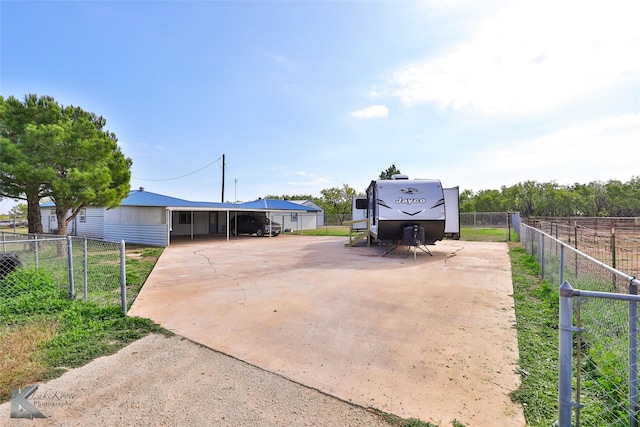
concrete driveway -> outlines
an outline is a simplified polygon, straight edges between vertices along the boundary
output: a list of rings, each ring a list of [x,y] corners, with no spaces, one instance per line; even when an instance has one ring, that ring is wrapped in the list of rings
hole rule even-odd
[[[166,328],[199,343],[338,398],[366,407],[371,407],[403,417],[414,417],[448,426],[454,419],[468,426],[525,426],[522,409],[509,400],[509,393],[518,387],[519,379],[515,371],[518,356],[510,265],[506,243],[446,241],[430,246],[433,256],[395,251],[382,257],[385,247],[345,247],[346,238],[294,236],[271,238],[240,237],[230,241],[192,241],[171,245],[161,257],[128,314],[151,318]]]

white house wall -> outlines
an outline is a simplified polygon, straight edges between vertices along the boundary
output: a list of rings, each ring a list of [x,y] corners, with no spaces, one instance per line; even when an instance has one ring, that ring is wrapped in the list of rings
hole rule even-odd
[[[321,207],[310,200],[306,200],[302,205],[316,209],[318,211],[314,213],[317,227],[321,227],[324,226],[324,211]]]
[[[283,231],[286,230],[298,231],[303,230],[313,230],[317,229],[317,213],[303,213],[299,212],[297,213],[272,213],[268,216],[272,219],[270,220],[280,223]]]
[[[205,211],[196,211],[192,212],[188,211],[172,211],[172,218],[171,231],[172,235],[191,235],[209,234],[209,212]],[[191,224],[180,224],[179,222],[180,212],[186,213],[192,219],[193,225],[193,229]]]
[[[166,209],[163,207],[144,207],[122,206],[117,208],[106,210],[104,216],[104,220],[105,224],[126,224],[151,225],[166,224]]]
[[[86,208],[84,219],[81,215],[77,215],[72,222],[73,230],[72,231],[73,235],[99,239],[103,239],[104,217],[104,208]]]
[[[119,241],[123,240],[128,243],[146,244],[156,246],[168,246],[168,227],[166,219],[166,208],[162,207],[144,207],[122,206],[114,209],[105,210],[104,217],[104,239],[110,241]]]
[[[164,247],[168,246],[168,236],[166,224],[153,225],[119,224],[105,224],[104,229],[104,240],[118,242],[123,240],[127,243],[135,243],[156,246],[160,246]]]
[[[85,215],[78,214],[67,226],[67,235],[79,236],[99,239],[103,238],[104,214],[104,208],[89,207],[85,209]],[[50,207],[41,207],[41,221],[43,232],[51,235],[59,229],[54,208]],[[70,215],[71,211],[66,214]]]

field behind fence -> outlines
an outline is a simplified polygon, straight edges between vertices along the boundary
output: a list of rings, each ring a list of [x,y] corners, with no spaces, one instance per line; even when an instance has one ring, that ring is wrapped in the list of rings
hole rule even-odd
[[[11,298],[30,289],[18,289],[14,283],[9,283],[6,276],[18,265],[27,270],[40,269],[51,277],[59,286],[61,291],[73,298],[101,304],[114,304],[121,305],[126,313],[126,277],[124,253],[124,243],[117,243],[79,237],[19,234],[4,232],[0,234],[0,295]]]
[[[541,230],[549,235],[566,243],[572,247],[610,266],[633,276],[640,276],[640,218],[588,218],[572,217],[570,218],[537,218],[525,220],[528,225]]]
[[[599,223],[562,220],[547,221],[537,220],[526,220],[531,226],[523,225],[520,234],[521,243],[540,263],[542,276],[557,287],[564,283],[565,290],[560,292],[560,306],[569,299],[570,312],[567,320],[551,319],[559,322],[560,349],[559,384],[559,426],[638,426],[638,331],[637,302],[633,301],[637,292],[638,253],[640,242],[634,237],[637,232],[630,227],[617,227],[615,222],[608,221],[608,227],[588,228]],[[563,350],[562,334],[569,334],[568,347]],[[562,374],[563,370],[568,372],[568,379]]]

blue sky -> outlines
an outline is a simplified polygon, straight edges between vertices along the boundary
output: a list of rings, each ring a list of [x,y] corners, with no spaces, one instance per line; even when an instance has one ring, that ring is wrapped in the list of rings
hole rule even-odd
[[[125,154],[133,160],[131,187],[193,200],[221,201],[222,155],[226,156],[225,201],[248,201],[271,194],[319,194],[321,189],[347,184],[361,191],[392,163],[412,178],[439,178],[445,186],[473,190],[497,189],[529,180],[567,184],[614,179],[626,181],[639,174],[640,91],[640,2],[626,0],[596,1],[500,1],[494,0],[366,1],[1,1],[0,6],[0,95],[22,97],[26,94],[51,95],[62,105],[76,105],[103,116]]]

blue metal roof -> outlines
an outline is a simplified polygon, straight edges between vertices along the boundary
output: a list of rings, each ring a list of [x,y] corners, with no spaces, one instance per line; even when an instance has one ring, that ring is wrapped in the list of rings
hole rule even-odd
[[[255,201],[243,203],[235,206],[242,208],[252,209],[275,210],[291,210],[300,211],[315,212],[320,211],[315,208],[302,205],[285,200],[273,199],[260,199]]]
[[[136,206],[159,207],[173,207],[196,208],[220,208],[235,207],[236,205],[228,203],[202,202],[191,201],[146,191],[134,190],[130,192],[128,196],[120,202],[120,206]]]
[[[121,201],[120,206],[161,207],[186,208],[202,208],[240,210],[247,209],[258,210],[290,210],[312,212],[317,212],[321,210],[284,200],[266,199],[260,199],[255,201],[238,204],[230,203],[204,202],[191,201],[146,191],[132,190],[126,198]],[[51,207],[55,206],[52,202],[41,204],[41,207]]]

